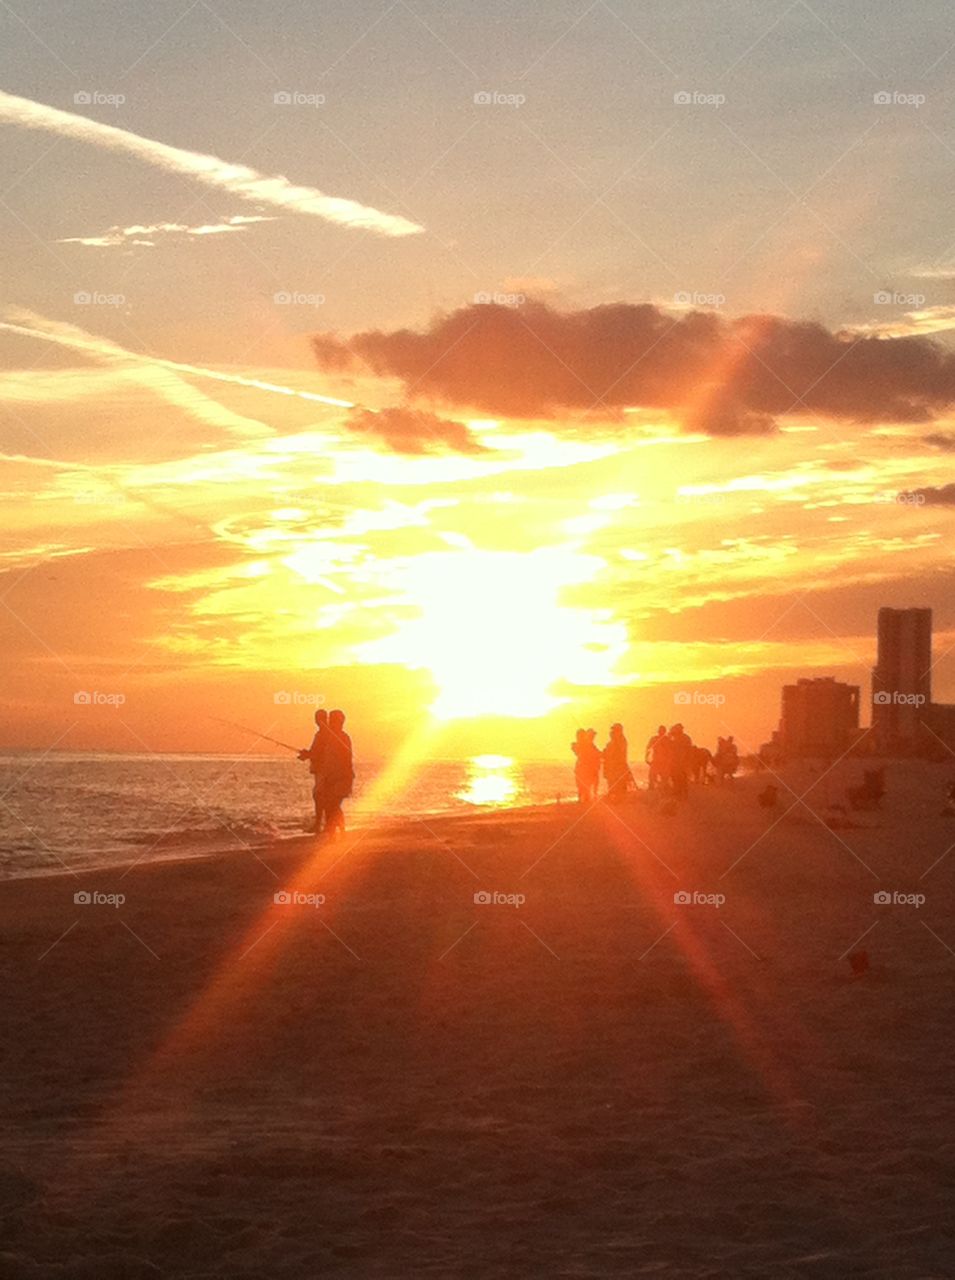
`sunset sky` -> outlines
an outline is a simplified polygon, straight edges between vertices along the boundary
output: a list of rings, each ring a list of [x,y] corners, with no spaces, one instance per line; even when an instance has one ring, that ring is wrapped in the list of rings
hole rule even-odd
[[[338,0],[323,4],[161,0],[76,6],[16,0],[0,7],[0,492],[0,653],[5,705],[0,746],[241,751],[251,745],[215,719],[233,719],[294,743],[305,739],[315,699],[347,709],[359,756],[382,756],[415,726],[436,722],[435,750],[564,756],[575,727],[623,720],[634,743],[678,718],[704,742],[729,731],[753,748],[776,726],[780,685],[798,675],[831,674],[868,688],[879,604],[935,608],[935,697],[955,702],[955,598],[952,569],[955,436],[955,13],[945,0],[924,0],[917,22],[889,0],[590,3]],[[77,705],[82,691],[123,695],[123,704]]]

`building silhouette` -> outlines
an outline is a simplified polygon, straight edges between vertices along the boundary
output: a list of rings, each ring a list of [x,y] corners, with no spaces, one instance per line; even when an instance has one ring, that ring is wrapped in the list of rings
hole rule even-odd
[[[783,687],[780,726],[759,752],[766,764],[797,757],[817,756],[834,759],[849,751],[866,755],[902,756],[917,755],[943,760],[955,755],[955,705],[932,703],[932,609],[883,607],[879,609],[877,661],[872,673],[871,731],[859,731],[860,688],[837,681],[834,677],[804,678]]]
[[[772,745],[785,758],[816,756],[835,758],[850,749],[859,733],[860,687],[836,681],[834,677],[804,678],[783,688],[780,726]]]
[[[874,749],[881,754],[912,754],[924,748],[931,702],[932,632],[932,611],[928,608],[899,609],[883,607],[878,612],[878,647],[877,662],[872,672],[872,733]]]

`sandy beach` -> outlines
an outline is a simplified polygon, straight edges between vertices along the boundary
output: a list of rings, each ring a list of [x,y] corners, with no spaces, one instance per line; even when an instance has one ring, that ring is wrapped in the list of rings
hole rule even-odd
[[[329,846],[309,840],[216,858],[0,885],[3,996],[0,1280],[144,1280],[148,1277],[456,1276],[939,1277],[951,1274],[954,1143],[950,1126],[953,1068],[953,819],[940,815],[945,766],[891,765],[881,812],[848,815],[828,807],[860,772],[856,762],[827,776],[793,768],[774,813],[755,803],[766,776],[700,790],[674,813],[639,799],[622,808],[561,806],[383,827]],[[866,950],[870,969],[854,978],[846,955]]]

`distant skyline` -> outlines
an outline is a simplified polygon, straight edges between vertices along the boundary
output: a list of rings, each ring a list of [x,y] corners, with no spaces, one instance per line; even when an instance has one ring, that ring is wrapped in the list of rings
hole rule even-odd
[[[278,734],[305,733],[310,709],[276,694],[318,695],[348,709],[360,738],[388,750],[417,719],[435,717],[434,748],[564,756],[573,727],[623,719],[636,745],[657,721],[683,719],[703,739],[732,731],[751,750],[777,723],[779,686],[800,675],[828,674],[862,686],[865,723],[878,606],[934,608],[937,700],[955,702],[955,629],[951,543],[955,488],[955,235],[950,226],[955,130],[955,13],[940,1],[910,12],[888,3],[719,3],[393,4],[105,3],[81,12],[39,1],[0,9],[0,492],[0,650],[6,708],[0,746],[242,750],[213,716],[227,716]],[[76,704],[78,690],[123,694],[122,706]]]

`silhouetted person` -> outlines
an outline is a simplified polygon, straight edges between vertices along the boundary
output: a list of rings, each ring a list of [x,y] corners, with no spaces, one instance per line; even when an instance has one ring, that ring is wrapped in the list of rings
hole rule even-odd
[[[628,786],[633,782],[627,759],[628,745],[621,724],[616,723],[610,727],[609,741],[602,753],[604,774],[608,787],[608,799],[615,803],[625,798]]]
[[[690,756],[690,780],[705,786],[709,778],[709,767],[712,762],[712,754],[708,749],[695,744],[691,749]]]
[[[328,712],[322,708],[315,712],[316,732],[309,747],[299,752],[298,759],[309,761],[309,768],[313,781],[313,798],[315,810],[315,831],[322,831],[326,805],[325,774],[325,751],[328,740]]]
[[[584,803],[591,803],[596,799],[599,782],[601,755],[594,741],[596,734],[594,730],[586,730],[579,729],[570,747],[576,758],[574,773],[579,802]]]
[[[344,799],[352,794],[354,775],[352,744],[349,735],[344,731],[345,715],[341,710],[334,710],[329,714],[327,745],[324,752],[325,786],[325,830],[335,835],[343,834],[345,829],[344,818],[341,806]]]
[[[719,737],[717,750],[713,758],[713,763],[716,770],[718,781],[723,782],[735,774],[739,766],[739,754],[733,736],[731,735],[725,738]]]
[[[655,735],[651,737],[647,744],[645,755],[645,762],[649,765],[648,788],[652,790],[661,786],[667,777],[668,766],[667,730],[665,725],[660,725]]]
[[[671,727],[668,738],[670,744],[669,773],[673,794],[678,797],[684,797],[687,793],[687,783],[692,761],[693,744],[680,722]]]

